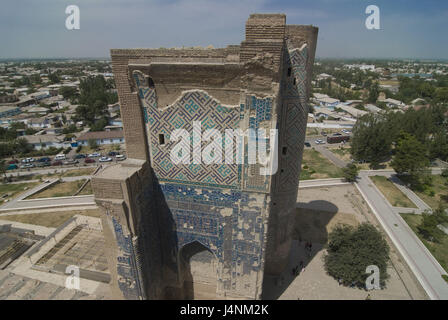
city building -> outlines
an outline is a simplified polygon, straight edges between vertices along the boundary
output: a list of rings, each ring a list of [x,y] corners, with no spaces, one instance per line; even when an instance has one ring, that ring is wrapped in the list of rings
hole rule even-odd
[[[22,111],[18,107],[11,105],[4,105],[0,106],[0,118],[6,118],[20,114]]]
[[[115,144],[119,144],[124,143],[124,135],[122,130],[106,130],[108,131],[87,132],[79,136],[77,139],[79,145],[86,146],[88,145],[90,140],[94,140],[98,145]]]

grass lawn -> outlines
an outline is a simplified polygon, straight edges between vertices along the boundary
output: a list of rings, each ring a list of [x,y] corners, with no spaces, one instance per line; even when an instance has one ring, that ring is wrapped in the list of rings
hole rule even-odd
[[[337,147],[333,148],[329,148],[327,149],[336,155],[334,156],[336,156],[342,160],[348,162],[352,160],[352,157],[350,153],[351,148],[350,147],[346,147],[340,148],[341,147]],[[389,161],[383,162],[379,164],[379,169],[393,169],[390,165],[390,159]],[[368,163],[359,163],[355,164],[361,169],[359,170],[370,170],[370,164]]]
[[[92,185],[91,187],[91,182],[90,180],[87,184],[78,195],[89,195],[93,194]]]
[[[12,221],[29,224],[45,226],[46,227],[52,227],[56,228],[76,214],[78,214],[95,217],[100,217],[100,213],[99,209],[94,209],[90,210],[77,210],[69,211],[49,212],[28,214],[10,215],[4,216],[0,216],[0,220],[5,220]]]
[[[306,135],[308,136],[312,136],[319,135],[319,130],[316,128],[307,128],[306,131]]]
[[[345,147],[347,148],[328,148],[328,150],[335,154],[337,157],[344,161],[349,161],[352,159],[351,156],[350,152],[351,148],[349,147]]]
[[[53,172],[52,173],[42,174],[33,174],[32,171],[28,174],[27,175],[15,176],[13,177],[14,181],[23,181],[34,180],[45,179],[55,177],[68,177],[83,176],[92,175],[96,168],[92,167],[91,167],[86,168],[74,169],[69,169],[64,171],[55,168]]]
[[[56,183],[50,187],[35,194],[28,198],[27,199],[49,198],[53,197],[57,197],[72,196],[78,191],[81,186],[86,180],[77,180],[79,181],[60,182]],[[92,190],[89,182],[83,190],[79,195],[92,194]]]
[[[25,191],[24,189],[26,188],[30,189],[36,186],[39,183],[21,183],[19,184],[0,184],[0,196],[1,196],[0,200],[0,204],[2,204],[6,199],[10,200],[19,195],[20,194]]]
[[[332,163],[321,155],[318,151],[311,149],[305,149],[303,155],[302,165],[302,169],[300,177],[300,180],[318,179],[329,178],[339,178],[343,177],[341,169],[337,167]]]
[[[431,242],[425,239],[419,234],[417,230],[417,226],[421,223],[422,217],[421,215],[412,214],[408,214],[400,213],[402,217],[414,232],[429,250],[436,259],[444,269],[448,272],[448,235],[445,235],[442,240],[441,243],[437,243]]]
[[[82,169],[77,169],[67,170],[61,173],[54,173],[45,175],[42,177],[52,177],[57,176],[66,177],[85,176],[92,175],[96,168],[80,168]]]
[[[423,191],[419,191],[414,188],[410,188],[428,205],[434,209],[438,208],[440,202],[448,208],[448,186],[444,184],[448,181],[448,179],[443,177],[440,175],[433,175],[432,186],[427,189],[429,190]],[[406,182],[406,177],[399,177],[402,181]]]
[[[386,177],[382,176],[371,176],[370,178],[378,188],[383,194],[392,206],[398,207],[417,208],[417,206],[403,193]]]

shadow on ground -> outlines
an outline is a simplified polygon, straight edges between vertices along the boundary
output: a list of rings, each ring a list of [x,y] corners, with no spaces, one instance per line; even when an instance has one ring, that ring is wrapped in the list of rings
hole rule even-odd
[[[324,247],[327,242],[328,238],[327,226],[338,211],[338,207],[330,202],[322,200],[318,200],[305,203],[297,203],[296,216],[292,244],[290,250],[290,259],[288,267],[283,272],[281,276],[275,276],[264,275],[262,299],[269,300],[275,300],[279,298],[299,274],[302,268],[306,268],[309,263],[315,256]],[[311,242],[311,249],[306,247]],[[296,268],[299,272],[294,272]]]

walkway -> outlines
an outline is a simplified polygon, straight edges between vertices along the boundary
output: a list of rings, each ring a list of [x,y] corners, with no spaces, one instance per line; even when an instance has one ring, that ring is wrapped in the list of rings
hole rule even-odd
[[[378,219],[382,226],[408,264],[431,299],[448,299],[448,283],[440,276],[446,273],[441,266],[397,212],[384,197],[369,178],[369,176],[379,174],[374,171],[361,171],[356,186],[367,202]]]

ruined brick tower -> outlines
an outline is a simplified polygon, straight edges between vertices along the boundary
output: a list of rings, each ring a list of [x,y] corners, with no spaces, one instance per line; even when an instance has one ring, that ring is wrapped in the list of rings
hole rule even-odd
[[[288,261],[308,111],[307,101],[318,30],[311,26],[287,25],[284,14],[252,14],[246,22],[246,39],[240,44],[217,49],[111,49],[112,64],[120,102],[128,159],[122,163],[107,167],[92,180],[96,201],[103,210],[103,226],[108,246],[113,289],[116,298],[135,299],[233,298],[261,299],[264,274],[277,275],[283,271]],[[260,175],[261,164],[250,164],[248,160],[248,140],[258,138],[246,136],[242,142],[243,163],[175,164],[170,160],[170,153],[177,142],[171,136],[175,129],[183,129],[192,134],[194,122],[199,123],[202,130],[213,128],[224,134],[226,129],[278,129],[278,140],[269,151],[267,167],[274,167],[274,150],[278,150],[278,169],[274,175]],[[207,142],[197,151],[192,140],[193,156],[204,152]],[[268,147],[274,137],[267,135]]]

